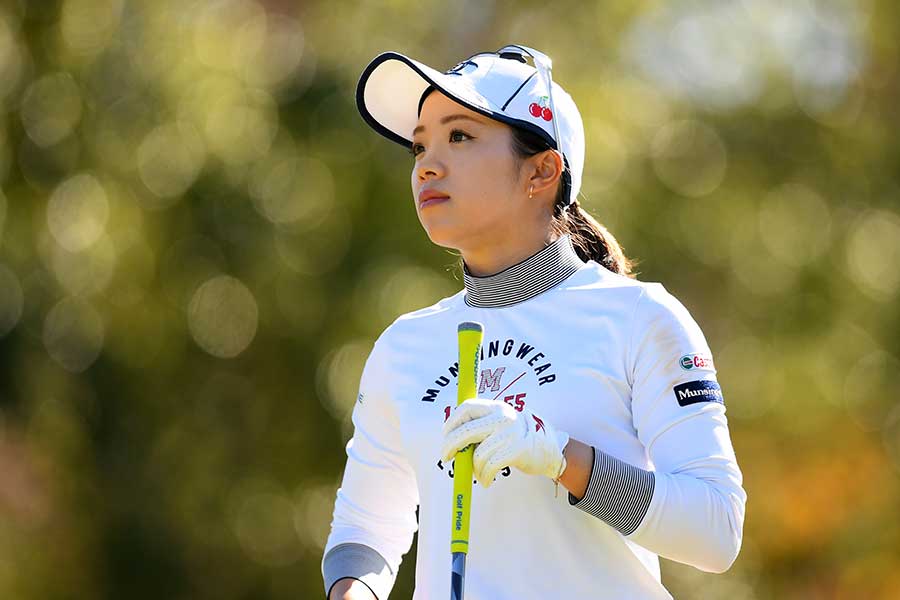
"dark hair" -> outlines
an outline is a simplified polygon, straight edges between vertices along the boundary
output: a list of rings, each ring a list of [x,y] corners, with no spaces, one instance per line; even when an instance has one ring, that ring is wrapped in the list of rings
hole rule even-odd
[[[633,278],[632,268],[637,264],[627,257],[613,235],[591,215],[581,207],[577,199],[565,209],[569,188],[570,175],[566,166],[555,197],[551,230],[558,235],[570,234],[573,245],[579,257],[584,261],[593,260],[613,272]],[[519,127],[510,127],[512,141],[511,145],[515,161],[519,166],[526,159],[550,148],[549,143],[537,134]]]

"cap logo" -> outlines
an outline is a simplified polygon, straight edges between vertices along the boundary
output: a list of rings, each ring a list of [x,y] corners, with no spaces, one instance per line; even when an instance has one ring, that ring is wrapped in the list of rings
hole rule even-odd
[[[478,68],[478,64],[473,61],[468,60],[464,60],[452,68],[445,72],[445,74],[452,75],[463,75],[462,71],[468,66],[470,65],[475,68],[471,69],[474,70]]]
[[[541,96],[537,102],[534,102],[529,105],[529,113],[536,118],[542,118],[546,121],[551,121],[553,117],[553,114],[549,106],[549,96]]]

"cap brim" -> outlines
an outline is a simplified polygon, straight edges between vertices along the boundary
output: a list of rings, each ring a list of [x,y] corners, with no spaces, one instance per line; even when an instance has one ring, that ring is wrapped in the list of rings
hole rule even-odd
[[[377,132],[392,141],[406,147],[412,146],[412,132],[418,121],[421,97],[427,88],[433,87],[466,108],[507,124],[533,131],[548,141],[552,148],[556,148],[555,140],[539,127],[525,121],[509,117],[457,77],[443,73],[401,54],[394,52],[386,52],[376,56],[364,70],[357,85],[356,97],[358,110],[365,121]]]

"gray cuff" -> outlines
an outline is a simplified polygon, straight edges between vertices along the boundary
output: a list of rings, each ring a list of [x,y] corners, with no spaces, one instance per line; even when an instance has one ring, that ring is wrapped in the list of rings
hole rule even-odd
[[[578,508],[604,521],[624,535],[628,535],[636,530],[648,511],[655,486],[655,476],[654,472],[641,469],[608,454],[592,446],[594,456],[590,478],[584,497],[580,501],[569,492],[568,496],[569,504]]]
[[[327,600],[332,588],[337,581],[344,578],[351,578],[359,580],[369,587],[378,600],[386,600],[395,582],[395,577],[385,560],[376,550],[362,544],[354,543],[343,543],[332,548],[324,557],[322,566]]]

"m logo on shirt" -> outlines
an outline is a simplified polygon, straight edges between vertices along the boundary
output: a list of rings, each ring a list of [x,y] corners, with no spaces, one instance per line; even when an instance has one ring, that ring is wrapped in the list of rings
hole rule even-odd
[[[493,370],[489,369],[482,369],[480,375],[480,382],[478,392],[482,393],[489,389],[494,392],[499,391],[502,377],[505,371],[506,367],[500,367]]]

